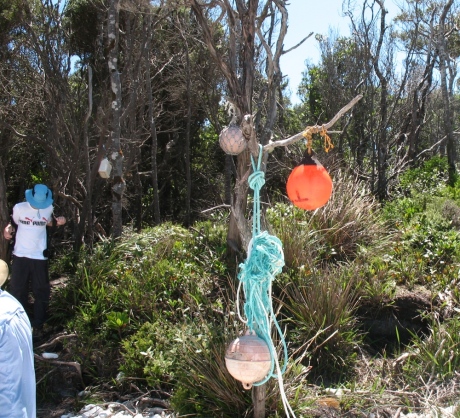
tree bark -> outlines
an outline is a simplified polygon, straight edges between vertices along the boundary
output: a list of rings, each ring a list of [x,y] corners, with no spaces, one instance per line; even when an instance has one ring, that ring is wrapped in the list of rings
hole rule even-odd
[[[160,225],[160,209],[159,202],[158,179],[157,149],[158,145],[155,116],[154,115],[154,104],[150,71],[150,53],[151,37],[153,33],[151,29],[151,34],[147,39],[147,45],[145,57],[146,61],[146,82],[148,106],[149,125],[151,141],[151,178],[153,193],[153,218],[156,225]],[[151,24],[151,17],[149,17],[150,22]]]
[[[10,246],[8,241],[3,238],[3,231],[10,219],[7,204],[7,191],[5,179],[5,168],[2,161],[2,158],[0,157],[0,215],[0,259],[5,260],[9,265],[9,250]]]
[[[125,187],[125,182],[123,178],[123,162],[124,158],[122,153],[120,140],[121,132],[120,118],[121,114],[121,84],[120,75],[118,69],[119,17],[119,0],[112,0],[109,2],[108,17],[108,38],[109,42],[108,49],[108,64],[110,75],[112,98],[112,112],[111,141],[110,147],[111,151],[110,159],[112,160],[113,170],[112,197],[112,236],[115,238],[122,236],[122,200]]]
[[[191,166],[191,124],[192,112],[191,89],[191,80],[190,53],[186,37],[182,33],[185,47],[186,71],[186,95],[187,105],[186,120],[185,143],[185,150],[184,155],[186,182],[186,204],[185,225],[188,227],[191,223],[191,201],[192,189]]]
[[[264,385],[257,386],[253,386],[252,391],[252,398],[254,410],[254,418],[265,418],[265,410],[266,388],[266,384],[262,384]]]
[[[456,174],[456,165],[457,155],[453,132],[452,123],[451,96],[448,86],[447,77],[448,60],[449,60],[447,49],[447,32],[445,25],[447,14],[453,4],[453,0],[449,0],[444,7],[440,19],[439,29],[437,35],[437,45],[439,53],[439,67],[441,79],[441,91],[444,109],[443,118],[444,131],[446,138],[446,146],[449,171],[449,181],[452,186],[455,182]]]
[[[92,89],[93,84],[92,77],[92,70],[91,66],[87,66],[88,76],[88,110],[84,121],[83,134],[84,140],[83,149],[83,154],[86,177],[86,193],[80,219],[76,227],[75,236],[74,249],[75,253],[78,253],[83,243],[83,236],[84,238],[86,227],[90,235],[90,246],[93,240],[92,237],[92,218],[91,214],[92,210],[92,192],[95,175],[92,175],[91,165],[90,160],[89,139],[88,127],[90,118],[91,117],[93,104]],[[99,164],[100,159],[96,159],[96,164]]]

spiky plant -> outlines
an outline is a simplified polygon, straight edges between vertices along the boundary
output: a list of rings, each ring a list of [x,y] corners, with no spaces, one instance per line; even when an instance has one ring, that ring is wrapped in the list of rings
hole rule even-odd
[[[171,400],[174,409],[183,414],[193,414],[198,417],[247,417],[251,406],[251,392],[243,390],[242,384],[236,380],[228,373],[225,363],[225,351],[231,340],[237,337],[240,331],[237,319],[233,315],[217,318],[212,322],[203,318],[194,319],[200,322],[201,333],[193,335],[188,335],[186,340],[180,340],[180,356],[177,360],[181,365],[181,373],[178,377],[175,392]]]
[[[460,320],[455,317],[442,322],[435,314],[431,314],[430,317],[431,324],[429,328],[429,335],[414,335],[411,343],[407,348],[407,355],[402,363],[402,368],[405,378],[405,382],[415,386],[421,385],[440,384],[458,377],[458,371],[460,367],[460,359],[458,352],[460,345]]]
[[[333,173],[333,193],[328,203],[313,214],[311,226],[319,232],[320,242],[327,250],[322,257],[340,260],[348,260],[355,257],[360,247],[379,244],[383,237],[388,235],[388,229],[381,220],[378,203],[363,182],[355,176],[344,170],[338,170]]]
[[[359,293],[354,282],[354,278],[339,268],[330,268],[319,273],[311,273],[307,276],[295,279],[285,287],[284,305],[286,309],[286,322],[288,326],[291,344],[295,347],[293,357],[304,364],[313,366],[312,375],[325,381],[339,380],[348,376],[356,359],[356,346],[362,342],[362,336],[358,330],[357,320],[354,315],[358,303]]]

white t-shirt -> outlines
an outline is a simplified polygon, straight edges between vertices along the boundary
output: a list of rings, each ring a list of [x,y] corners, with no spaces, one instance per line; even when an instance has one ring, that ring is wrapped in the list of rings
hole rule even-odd
[[[33,259],[46,259],[42,252],[47,248],[47,237],[46,224],[52,219],[53,207],[52,205],[44,209],[38,209],[34,208],[27,202],[22,202],[15,205],[13,209],[13,219],[17,226],[14,250],[13,255],[20,257],[25,257]]]

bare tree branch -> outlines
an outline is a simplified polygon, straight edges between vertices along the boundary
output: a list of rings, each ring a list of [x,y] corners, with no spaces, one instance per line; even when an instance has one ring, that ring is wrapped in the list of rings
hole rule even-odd
[[[329,129],[331,127],[347,112],[364,96],[358,95],[340,110],[330,121],[325,124],[321,125],[315,125],[308,128],[312,134],[321,132],[321,131]],[[303,132],[302,132],[290,137],[279,141],[271,142],[263,147],[264,152],[271,152],[274,148],[282,146],[287,146],[296,142],[303,138]]]
[[[287,50],[283,51],[282,54],[286,54],[293,50],[297,48],[301,45],[314,34],[314,32],[310,32],[309,34],[298,43],[292,47]]]

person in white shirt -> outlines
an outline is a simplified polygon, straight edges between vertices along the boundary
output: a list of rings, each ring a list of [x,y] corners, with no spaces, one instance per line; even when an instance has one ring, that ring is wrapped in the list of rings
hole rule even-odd
[[[47,227],[55,224],[59,226],[66,223],[65,217],[53,217],[53,199],[52,192],[46,185],[37,184],[31,189],[26,190],[25,195],[26,201],[16,204],[13,209],[12,219],[14,226],[10,223],[4,228],[4,239],[11,240],[16,234],[13,255],[12,269],[9,288],[10,293],[26,308],[28,301],[29,282],[31,283],[34,299],[34,314],[32,320],[33,331],[41,329],[47,318],[47,313],[50,295],[47,249]]]
[[[0,418],[36,418],[36,386],[33,351],[31,324],[23,307],[12,295],[0,288]],[[8,276],[8,265],[0,259],[0,287],[5,282]]]

